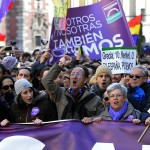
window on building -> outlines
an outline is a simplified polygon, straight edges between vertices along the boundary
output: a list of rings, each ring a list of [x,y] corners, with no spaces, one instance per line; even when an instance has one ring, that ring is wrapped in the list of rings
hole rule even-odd
[[[85,5],[88,5],[93,4],[93,0],[85,0]]]
[[[79,7],[79,0],[71,0],[71,5],[72,9],[74,7]]]
[[[146,21],[145,17],[146,13],[145,15],[145,9],[143,7],[141,10],[141,14],[143,15],[142,20],[144,23]]]
[[[41,46],[41,36],[35,36],[35,46]]]

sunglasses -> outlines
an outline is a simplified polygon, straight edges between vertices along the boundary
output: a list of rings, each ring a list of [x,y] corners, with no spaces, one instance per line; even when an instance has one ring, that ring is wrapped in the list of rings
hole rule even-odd
[[[137,79],[141,79],[139,78],[143,77],[145,76],[133,75],[129,75],[130,78],[134,78],[135,77]]]
[[[110,99],[107,97],[103,97],[104,100],[107,101]]]
[[[14,85],[12,84],[10,85],[6,85],[2,87],[2,89],[6,90],[10,89],[8,88],[14,89]]]

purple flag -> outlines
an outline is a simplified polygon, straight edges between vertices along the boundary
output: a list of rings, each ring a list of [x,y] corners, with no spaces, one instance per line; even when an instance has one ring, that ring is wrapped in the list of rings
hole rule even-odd
[[[50,47],[49,45],[52,55],[53,53],[53,58],[51,58],[50,62],[54,63],[55,62],[63,55],[61,54],[73,54],[75,55],[79,46],[83,48],[84,53],[90,57],[92,59],[101,59],[101,52],[102,48],[117,47],[130,47],[134,46],[133,40],[123,11],[122,6],[119,0],[104,0],[97,3],[91,5],[80,7],[72,8],[68,9],[68,13],[66,21],[66,30],[55,30],[54,25],[54,21],[53,23],[50,40]],[[57,51],[57,56],[56,54]]]
[[[0,22],[1,22],[3,17],[6,15],[9,10],[9,5],[11,4],[12,0],[0,0]]]
[[[126,122],[103,121],[100,123],[94,123],[86,125],[78,121],[69,121],[65,122],[59,122],[44,124],[38,127],[34,125],[24,125],[14,124],[7,127],[0,127],[0,150],[10,146],[16,149],[21,147],[21,150],[28,149],[32,147],[37,150],[42,150],[36,147],[44,147],[43,150],[93,150],[97,143],[101,145],[105,143],[107,144],[105,145],[112,144],[115,150],[142,150],[142,145],[150,145],[150,134],[149,129],[146,133],[140,142],[138,144],[137,142],[140,136],[145,129],[145,125],[136,125],[132,123]],[[100,149],[102,150],[107,150],[106,149]]]

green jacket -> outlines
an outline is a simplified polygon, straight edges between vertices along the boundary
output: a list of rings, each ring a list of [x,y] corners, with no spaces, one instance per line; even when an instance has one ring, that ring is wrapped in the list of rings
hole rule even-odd
[[[57,64],[55,64],[49,71],[47,75],[42,79],[42,83],[45,88],[50,95],[53,100],[56,104],[58,113],[58,119],[62,119],[62,117],[63,114],[66,109],[67,105],[68,105],[68,101],[67,97],[73,102],[74,99],[73,98],[71,94],[65,88],[61,87],[56,83],[54,81],[62,70],[62,68]],[[104,107],[99,97],[100,96],[93,95],[95,96],[86,102],[86,101],[84,98],[91,95],[92,92],[91,92],[87,90],[85,92],[77,103],[78,103],[76,108],[75,113],[71,114],[69,113],[71,112],[67,112],[67,114],[66,118],[63,118],[64,119],[82,119],[82,117],[89,117],[93,116],[98,115],[104,110]],[[86,116],[81,115],[81,110],[82,109],[84,109],[86,112]],[[78,106],[83,102],[82,106],[81,109],[79,107]],[[78,111],[76,113],[76,110],[80,110]]]

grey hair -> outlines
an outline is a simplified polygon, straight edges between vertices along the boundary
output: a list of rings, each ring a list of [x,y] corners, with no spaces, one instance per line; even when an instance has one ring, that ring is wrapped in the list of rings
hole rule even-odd
[[[123,96],[127,97],[127,88],[123,85],[119,83],[112,83],[112,84],[108,86],[106,90],[107,91],[109,98],[110,96],[110,92],[115,91],[113,90],[119,89],[123,95]]]
[[[136,66],[132,68],[131,72],[135,69],[137,68],[142,70],[144,74],[144,76],[148,77],[148,71],[146,67],[141,65],[136,65]]]

